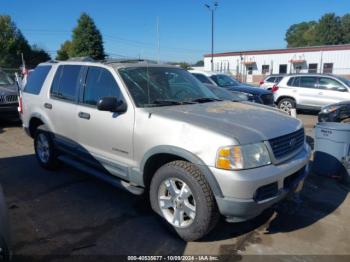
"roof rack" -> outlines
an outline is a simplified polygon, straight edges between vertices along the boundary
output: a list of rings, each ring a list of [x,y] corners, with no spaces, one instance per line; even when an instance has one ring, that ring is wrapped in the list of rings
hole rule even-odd
[[[85,57],[73,57],[68,59],[67,61],[71,61],[84,62],[95,62],[97,61],[92,58],[88,56]]]
[[[148,63],[157,64],[157,62],[153,60],[141,59],[108,59],[102,62],[106,64],[117,63]]]

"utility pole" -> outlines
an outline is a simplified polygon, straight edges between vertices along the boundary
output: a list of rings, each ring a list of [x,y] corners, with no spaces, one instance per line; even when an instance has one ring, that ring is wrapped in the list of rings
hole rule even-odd
[[[214,55],[214,13],[216,10],[218,6],[218,2],[216,1],[214,1],[212,5],[205,4],[205,5],[209,10],[211,13],[211,71],[214,71],[214,61],[213,63]]]

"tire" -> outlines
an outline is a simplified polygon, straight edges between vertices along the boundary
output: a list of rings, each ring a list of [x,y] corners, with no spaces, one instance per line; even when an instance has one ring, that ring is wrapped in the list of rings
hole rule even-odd
[[[341,120],[341,123],[345,123],[349,124],[350,122],[350,118],[346,118],[346,119]]]
[[[291,110],[292,109],[296,108],[296,104],[294,100],[290,98],[285,98],[281,99],[278,103],[278,107],[279,109],[284,111],[288,113],[289,115]]]
[[[54,170],[58,168],[58,164],[59,164],[57,157],[57,153],[54,147],[54,144],[52,139],[49,133],[40,129],[40,126],[35,133],[34,142],[34,146],[36,158],[38,161],[41,167],[42,167],[49,170]]]
[[[152,209],[166,220],[175,230],[180,237],[186,241],[192,241],[200,239],[211,231],[216,225],[220,217],[215,198],[208,183],[202,173],[194,164],[184,161],[174,161],[165,165],[158,169],[152,179],[150,187],[150,200]],[[177,193],[171,190],[171,184],[176,187]],[[170,205],[170,208],[160,208],[164,200],[164,206]],[[175,219],[175,214],[180,214],[181,220]],[[164,192],[168,192],[168,195],[163,195]],[[170,194],[171,191],[175,193]]]

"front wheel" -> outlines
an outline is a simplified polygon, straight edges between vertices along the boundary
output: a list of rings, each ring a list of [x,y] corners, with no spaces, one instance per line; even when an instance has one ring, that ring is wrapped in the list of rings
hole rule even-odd
[[[194,164],[184,161],[173,161],[161,167],[155,174],[151,182],[150,191],[150,199],[152,208],[170,224],[176,231],[180,237],[186,241],[191,241],[199,239],[209,233],[215,226],[219,218],[219,214],[214,196],[209,185],[199,169]]]

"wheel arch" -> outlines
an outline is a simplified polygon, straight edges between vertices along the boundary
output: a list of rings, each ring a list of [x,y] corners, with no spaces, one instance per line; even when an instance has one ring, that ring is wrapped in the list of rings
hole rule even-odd
[[[279,97],[278,98],[276,102],[277,105],[282,99],[286,99],[287,98],[292,100],[296,103],[294,104],[297,104],[297,101],[294,97],[286,95],[283,95]]]
[[[196,165],[199,168],[209,184],[214,195],[222,197],[223,195],[216,179],[208,167],[199,157],[188,151],[182,148],[177,147],[173,146],[158,146],[151,149],[145,154],[140,166],[143,176],[143,181],[146,188],[149,188],[150,183],[155,172],[162,166],[167,163],[177,160],[184,160]]]

